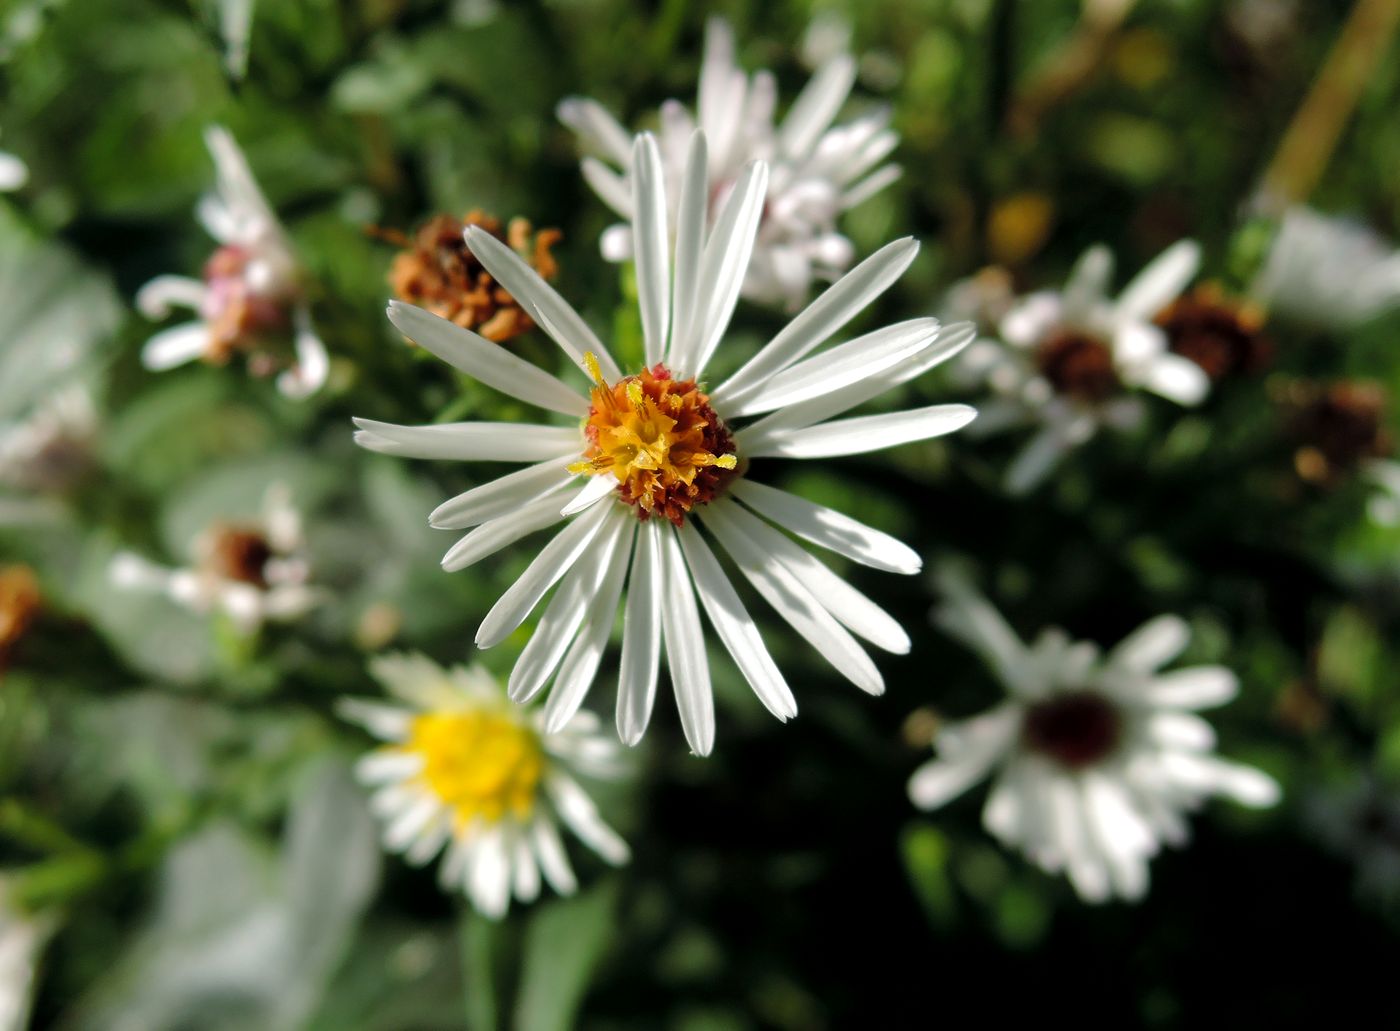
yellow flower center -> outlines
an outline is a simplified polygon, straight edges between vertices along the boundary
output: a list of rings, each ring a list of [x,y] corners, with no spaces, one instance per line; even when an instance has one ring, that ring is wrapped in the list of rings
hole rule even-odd
[[[733,439],[694,380],[675,381],[662,363],[610,385],[604,379],[594,354],[584,356],[595,383],[585,430],[588,446],[581,461],[568,467],[577,474],[614,476],[622,499],[636,507],[642,520],[658,513],[680,526],[693,505],[708,502],[721,491],[737,464]]]
[[[538,737],[529,727],[504,714],[487,711],[431,712],[415,718],[404,750],[423,756],[424,764],[420,778],[443,803],[453,809],[456,822],[461,827],[478,818],[488,823],[496,823],[508,815],[523,820],[532,812],[546,761]]]

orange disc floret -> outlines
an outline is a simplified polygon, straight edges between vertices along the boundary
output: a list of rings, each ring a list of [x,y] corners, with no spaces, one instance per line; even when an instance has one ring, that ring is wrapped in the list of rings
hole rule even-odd
[[[621,498],[635,507],[641,520],[658,513],[679,527],[692,507],[714,499],[724,488],[737,464],[733,439],[694,380],[676,380],[662,363],[611,385],[604,380],[595,357],[591,353],[585,357],[595,383],[585,433],[588,444],[583,460],[569,467],[572,473],[615,476]]]

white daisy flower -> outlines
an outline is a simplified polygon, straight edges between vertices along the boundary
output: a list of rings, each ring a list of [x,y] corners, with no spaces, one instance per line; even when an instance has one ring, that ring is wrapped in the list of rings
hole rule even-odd
[[[658,113],[662,172],[672,204],[667,212],[670,234],[678,233],[678,205],[691,135],[698,123],[709,143],[707,167],[711,188],[704,210],[706,226],[715,227],[729,195],[752,159],[767,161],[770,173],[751,261],[740,292],[748,300],[795,310],[806,300],[814,280],[834,280],[852,265],[854,246],[835,228],[840,215],[897,180],[901,172],[894,164],[881,164],[898,144],[886,106],[873,109],[846,123],[832,125],[855,83],[856,63],[848,52],[826,58],[780,123],[775,123],[776,78],[765,69],[749,76],[735,65],[733,31],[721,18],[708,21],[695,116],[678,101],[666,101]],[[628,177],[631,155],[631,137],[608,111],[593,99],[572,97],[560,102],[558,116],[595,155],[583,159],[583,175],[600,198],[625,221],[606,230],[601,241],[603,255],[612,262],[632,259],[635,209]]]
[[[327,351],[312,325],[299,266],[285,232],[264,197],[232,135],[218,126],[206,130],[206,143],[218,169],[216,190],[202,199],[196,213],[207,230],[221,245],[207,261],[202,280],[176,275],[159,276],[140,289],[136,300],[139,310],[150,319],[164,319],[174,306],[192,309],[198,318],[161,331],[146,343],[141,357],[148,370],[163,371],[199,358],[222,365],[238,354],[246,355],[249,371],[262,377],[278,371],[277,386],[287,398],[302,399],[316,392],[325,382],[329,368]]]
[[[47,494],[61,493],[75,486],[92,468],[95,461],[97,414],[90,395],[85,387],[75,384],[60,389],[42,399],[21,421],[0,425],[0,483],[27,492]]]
[[[1183,405],[1196,405],[1207,395],[1210,379],[1198,364],[1169,350],[1167,336],[1152,320],[1189,284],[1199,265],[1199,247],[1192,241],[1180,241],[1153,261],[1114,300],[1109,294],[1114,262],[1110,251],[1102,245],[1089,249],[1076,265],[1062,291],[1040,291],[1018,301],[999,322],[999,340],[983,339],[967,349],[958,370],[964,382],[985,384],[995,396],[981,411],[977,432],[985,434],[1033,421],[1041,426],[1007,471],[1006,487],[1015,494],[1034,490],[1068,451],[1090,439],[1100,427],[1131,428],[1142,418],[1141,402],[1130,391],[1147,390]]]
[[[11,874],[0,874],[0,1029],[7,1031],[20,1031],[28,1025],[40,955],[56,929],[57,922],[52,915],[37,915],[23,912],[13,901]]]
[[[1322,215],[1304,207],[1293,207],[1285,213],[1266,258],[1250,289],[1251,296],[1269,310],[1270,314],[1318,328],[1348,329],[1400,305],[1400,251],[1360,222]]]
[[[0,192],[14,191],[23,187],[28,180],[28,169],[25,163],[19,158],[11,153],[0,151]]]
[[[996,778],[982,813],[984,826],[1007,847],[1016,848],[1049,873],[1064,872],[1085,901],[1141,897],[1148,887],[1148,862],[1163,843],[1180,846],[1189,838],[1185,815],[1216,794],[1254,808],[1274,805],[1280,795],[1276,782],[1258,770],[1217,758],[1212,726],[1192,711],[1225,704],[1238,692],[1236,676],[1223,667],[1205,666],[1160,672],[1187,644],[1190,630],[1180,618],[1165,615],[1147,623],[1102,657],[1094,643],[1072,641],[1058,628],[1045,629],[1030,647],[1024,644],[991,605],[960,578],[947,573],[940,579],[947,601],[934,612],[937,624],[981,654],[1008,691],[1008,700],[983,715],[944,725],[934,738],[938,757],[918,769],[908,785],[912,801],[924,810],[939,807],[990,775]]]
[[[290,490],[283,484],[273,484],[266,493],[260,518],[246,523],[218,523],[208,528],[194,541],[192,566],[173,569],[160,566],[129,552],[118,553],[109,572],[118,588],[163,592],[176,603],[198,613],[222,612],[246,635],[257,631],[264,622],[295,622],[326,598],[324,591],[310,584],[310,567],[300,512],[292,505]]]
[[[340,702],[340,713],[387,743],[359,761],[356,771],[363,782],[375,788],[370,807],[384,823],[383,847],[420,867],[447,849],[438,874],[443,890],[463,890],[477,910],[494,919],[505,915],[512,895],[523,903],[536,899],[542,878],[561,895],[573,894],[577,883],[558,830],[560,821],[607,862],[618,866],[630,859],[627,845],[605,822],[573,774],[610,778],[618,774],[617,744],[599,731],[597,717],[584,710],[557,732],[544,730],[542,714],[512,705],[491,675],[479,665],[445,670],[422,655],[390,655],[373,660],[370,671],[405,706],[348,698]]]
[[[559,582],[509,680],[510,696],[524,702],[555,680],[544,718],[551,731],[564,727],[591,685],[626,588],[617,716],[619,735],[629,744],[639,741],[651,716],[663,636],[683,727],[693,752],[706,755],[713,746],[714,717],[701,608],[762,702],[781,720],[795,715],[796,703],[699,525],[703,526],[777,612],[842,674],[873,695],[884,690],[880,674],[852,633],[894,653],[908,650],[908,637],[892,618],[793,541],[782,529],[864,565],[911,575],[921,559],[904,544],[832,510],[749,479],[752,461],[764,458],[822,459],[871,451],[949,433],[974,418],[971,407],[947,405],[851,418],[832,418],[922,373],[959,350],[973,335],[970,326],[940,333],[936,319],[917,319],[887,327],[808,357],[896,279],[913,259],[918,246],[909,238],[887,245],[833,285],[737,371],[707,394],[697,382],[725,335],[758,229],[768,173],[761,161],[748,165],[712,228],[707,230],[708,164],[705,136],[697,131],[690,147],[674,245],[668,242],[665,177],[657,142],[646,133],[636,139],[632,180],[637,219],[633,229],[646,367],[626,374],[575,311],[509,248],[478,228],[467,229],[467,245],[592,382],[582,391],[470,332],[409,305],[390,303],[389,318],[401,332],[457,368],[505,394],[572,420],[569,425],[470,423],[409,427],[358,419],[357,442],[372,450],[408,457],[531,464],[442,504],[429,519],[438,528],[471,529],[442,560],[446,570],[463,569],[531,533],[568,521],[486,616],[475,639],[485,649],[505,641]]]

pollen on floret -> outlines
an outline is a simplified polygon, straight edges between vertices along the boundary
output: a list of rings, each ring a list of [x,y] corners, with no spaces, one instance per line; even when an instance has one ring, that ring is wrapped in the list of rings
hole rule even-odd
[[[585,365],[595,383],[584,431],[588,444],[582,460],[568,467],[576,474],[613,476],[621,499],[634,506],[641,520],[659,514],[679,527],[694,505],[707,503],[722,492],[737,466],[734,440],[694,380],[676,380],[662,363],[613,384],[606,383],[594,354],[585,354]]]
[[[546,764],[544,751],[534,730],[509,713],[484,709],[428,712],[413,719],[407,740],[398,748],[422,759],[422,769],[418,776],[423,786],[453,812],[454,821],[459,830],[478,820],[492,824],[508,817],[525,821],[534,810]]]

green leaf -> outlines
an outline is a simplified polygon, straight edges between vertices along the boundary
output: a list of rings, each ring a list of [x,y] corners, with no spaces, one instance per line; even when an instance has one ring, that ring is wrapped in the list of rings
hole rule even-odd
[[[587,991],[593,973],[614,930],[618,882],[614,878],[600,883],[576,897],[552,901],[536,908],[525,931],[522,979],[515,1014],[515,1031],[565,1031],[576,1026],[576,1015]]]

